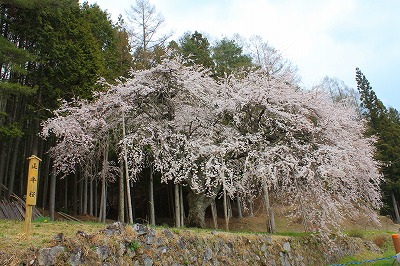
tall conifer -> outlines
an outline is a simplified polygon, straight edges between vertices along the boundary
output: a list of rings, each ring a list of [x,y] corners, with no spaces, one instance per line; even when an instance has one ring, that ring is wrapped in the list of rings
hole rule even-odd
[[[387,109],[381,101],[377,97],[365,75],[357,67],[356,72],[356,76],[357,88],[360,94],[361,105],[362,109],[362,116],[366,119],[369,126],[368,135],[374,135],[379,139],[376,143],[376,152],[375,156],[381,163],[380,171],[384,176],[385,182],[382,183],[383,198],[387,206],[390,206],[390,210],[394,212],[395,222],[400,223],[400,213],[397,201],[400,190],[400,129],[399,116],[397,110],[393,108]]]

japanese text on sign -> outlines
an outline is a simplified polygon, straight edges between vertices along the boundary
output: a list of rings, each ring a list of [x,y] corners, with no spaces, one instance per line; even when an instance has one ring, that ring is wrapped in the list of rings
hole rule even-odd
[[[39,163],[41,160],[37,157],[33,155],[33,156],[29,157],[28,178],[27,191],[26,204],[29,205],[36,205],[37,189],[38,173]]]

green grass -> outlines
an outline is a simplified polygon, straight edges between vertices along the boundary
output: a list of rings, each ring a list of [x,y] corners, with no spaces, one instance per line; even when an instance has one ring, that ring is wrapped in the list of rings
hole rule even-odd
[[[83,231],[89,234],[96,232],[104,228],[105,225],[101,223],[86,223],[58,221],[49,221],[45,222],[46,219],[33,221],[29,239],[25,237],[24,230],[24,221],[4,220],[0,220],[0,250],[3,251],[34,247],[43,246],[43,241],[47,242],[53,239],[53,237],[59,233],[63,233],[67,237],[74,237],[78,230]]]
[[[362,230],[358,229],[354,229],[352,230],[351,230],[346,234],[350,237],[364,238],[364,236],[366,232]]]
[[[388,258],[393,256],[397,254],[396,253],[394,249],[393,244],[391,241],[391,233],[393,232],[377,231],[370,231],[366,234],[373,235],[385,235],[387,240],[382,248],[383,252],[382,254],[372,253],[359,254],[352,256],[347,256],[341,259],[338,263],[339,264],[354,262],[361,262],[367,260],[373,260],[381,258]],[[395,261],[395,259],[389,259],[385,260],[382,260],[373,262],[369,262],[361,264],[362,265],[386,266],[393,265],[400,265],[393,261]],[[370,241],[370,237],[365,237]]]
[[[316,233],[306,232],[278,232],[274,235],[286,236],[293,237],[300,237],[309,236],[313,234],[314,234]]]
[[[45,216],[41,216],[36,218],[32,221],[35,223],[46,223],[52,220],[50,219],[52,218]]]
[[[388,258],[394,256],[395,251],[391,252],[387,251],[382,254],[375,254],[375,257],[370,254],[366,254],[363,256],[360,255],[356,256],[348,256],[340,260],[339,264],[341,264],[353,262],[361,262],[367,260],[372,260],[380,258]],[[383,260],[372,262],[367,262],[360,264],[363,265],[383,266],[396,265],[400,265],[396,263],[394,263],[395,259],[391,258],[392,259]]]

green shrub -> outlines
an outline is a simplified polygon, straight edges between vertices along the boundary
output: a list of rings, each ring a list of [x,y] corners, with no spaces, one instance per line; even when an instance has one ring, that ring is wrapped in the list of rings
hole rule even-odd
[[[137,250],[139,246],[137,242],[136,241],[133,241],[129,244],[128,248],[133,251],[136,251]]]
[[[362,230],[354,229],[356,230],[352,230],[348,232],[348,236],[351,237],[363,238],[364,236],[364,232]]]
[[[386,241],[386,238],[384,236],[380,235],[376,236],[375,236],[373,240],[373,241],[378,247],[382,249],[385,245]]]

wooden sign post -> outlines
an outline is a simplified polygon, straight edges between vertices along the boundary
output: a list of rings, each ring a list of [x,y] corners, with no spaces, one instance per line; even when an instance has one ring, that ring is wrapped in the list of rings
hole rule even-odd
[[[39,162],[42,160],[33,154],[32,156],[27,159],[29,159],[28,174],[27,190],[26,201],[26,208],[24,228],[24,232],[26,237],[28,238],[30,234],[33,208],[36,204],[37,192],[38,174],[39,166]]]

